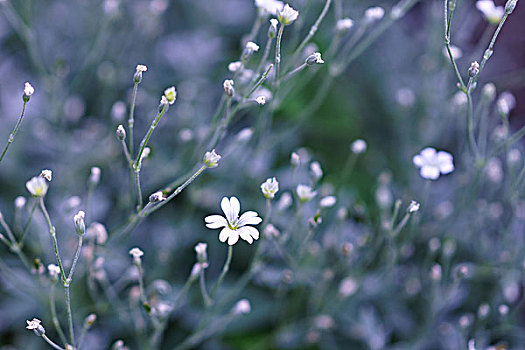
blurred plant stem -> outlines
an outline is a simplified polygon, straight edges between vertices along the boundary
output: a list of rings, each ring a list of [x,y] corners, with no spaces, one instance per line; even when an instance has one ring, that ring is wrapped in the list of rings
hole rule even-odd
[[[55,301],[55,297],[56,285],[57,284],[53,283],[51,285],[51,290],[49,296],[50,300],[49,298],[50,307],[51,311],[52,321],[57,332],[63,344],[67,344],[67,340],[60,324],[59,320],[57,316]]]
[[[216,294],[218,290],[230,268],[230,266],[232,258],[233,246],[228,244],[228,248],[227,257],[221,273],[211,293],[211,297],[214,301]]]
[[[13,130],[10,135],[6,145],[5,146],[1,155],[0,156],[0,162],[2,161],[9,147],[14,140],[22,122],[25,112],[27,101],[23,100],[23,106],[21,114]]]

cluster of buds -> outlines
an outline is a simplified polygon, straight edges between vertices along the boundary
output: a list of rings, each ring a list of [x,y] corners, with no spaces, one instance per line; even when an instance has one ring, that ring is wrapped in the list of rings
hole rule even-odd
[[[206,152],[203,158],[203,161],[206,167],[210,168],[214,168],[217,167],[221,158],[221,156],[216,153],[214,148],[211,152]]]

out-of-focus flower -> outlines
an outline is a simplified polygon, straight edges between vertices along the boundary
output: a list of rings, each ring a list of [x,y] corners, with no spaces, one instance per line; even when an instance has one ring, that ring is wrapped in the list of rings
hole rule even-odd
[[[411,201],[408,207],[407,211],[411,214],[416,212],[419,211],[420,205],[421,204],[415,201]]]
[[[301,202],[307,202],[313,199],[317,194],[317,192],[313,190],[310,186],[302,184],[299,184],[296,189],[296,192]]]
[[[367,151],[367,142],[362,139],[357,139],[352,143],[350,147],[352,152],[355,154],[361,154]]]
[[[48,185],[46,181],[43,177],[37,176],[39,177],[34,177],[26,183],[26,187],[33,197],[44,197],[46,194],[48,189]]]
[[[454,170],[453,159],[452,154],[442,151],[438,152],[433,148],[429,147],[422,150],[420,154],[413,156],[413,162],[416,167],[420,168],[420,174],[423,178],[428,179],[435,180],[439,178],[440,174],[446,174],[450,173]]]
[[[287,26],[285,25],[289,25],[292,23],[298,18],[299,12],[287,4],[286,4],[282,10],[277,12],[277,17],[281,24]]]
[[[319,162],[315,161],[310,164],[310,171],[314,180],[317,181],[321,179],[323,175],[323,171],[321,166]]]
[[[33,95],[35,90],[34,89],[32,85],[28,82],[25,82],[24,89],[24,97],[28,98]]]
[[[49,264],[47,268],[50,276],[52,280],[57,281],[58,279],[58,277],[61,273],[60,267],[54,264]]]
[[[352,28],[354,24],[353,20],[349,18],[345,18],[338,20],[336,24],[336,30],[339,32],[345,32]]]
[[[144,254],[144,252],[140,249],[136,247],[130,249],[129,254],[133,257],[134,261],[140,263],[141,259],[141,258]]]
[[[246,225],[257,225],[262,222],[262,220],[255,211],[248,211],[244,213],[239,217],[240,209],[240,202],[235,196],[228,198],[224,196],[221,202],[221,207],[226,217],[219,215],[213,215],[205,217],[206,226],[211,229],[223,228],[219,235],[219,240],[224,243],[227,239],[229,245],[234,245],[239,239],[239,237],[251,244],[255,238],[256,241],[259,237],[259,231],[254,227]]]
[[[207,244],[205,243],[200,242],[194,247],[197,257],[198,262],[204,266],[202,267],[207,267],[208,265],[208,261],[207,263],[208,258],[207,257]]]
[[[365,12],[365,20],[368,22],[373,22],[379,20],[383,18],[385,12],[383,8],[378,6],[374,7],[372,7],[368,8]]]
[[[261,184],[261,190],[264,196],[269,199],[273,199],[278,191],[279,189],[279,184],[275,177],[271,178],[268,178],[265,182]]]
[[[280,11],[283,9],[284,5],[281,1],[273,0],[255,0],[255,6],[259,9],[262,14],[266,16],[266,15],[270,14],[275,16]]]
[[[500,114],[504,115],[508,115],[513,108],[514,110],[514,108],[516,104],[516,99],[513,94],[507,91],[506,91],[502,93],[501,94],[496,103],[497,109]]]
[[[214,168],[218,166],[219,161],[221,158],[221,156],[216,153],[214,148],[211,152],[206,152],[203,158],[204,164],[209,168]]]
[[[79,211],[74,217],[74,221],[75,227],[77,234],[81,236],[84,235],[85,231],[85,224],[84,220],[85,216],[85,212],[83,211]]]
[[[299,166],[300,164],[300,157],[296,152],[292,152],[290,159],[291,165],[295,167]]]
[[[251,309],[251,307],[250,302],[246,299],[241,299],[236,303],[232,309],[232,313],[236,315],[244,315],[250,313]]]
[[[169,104],[171,105],[176,101],[177,95],[176,88],[174,86],[167,88],[164,92],[164,96]]]
[[[453,45],[450,45],[450,49],[453,59],[456,59],[454,60],[461,58],[463,54],[462,50],[458,47]],[[449,60],[449,55],[448,51],[446,47],[444,47],[443,50],[443,54],[447,60],[448,58]]]
[[[333,207],[336,203],[337,200],[335,196],[325,196],[327,197],[323,197],[320,201],[320,206],[324,208],[328,208]]]
[[[236,61],[228,64],[228,70],[231,72],[236,72],[241,69],[242,69],[243,65],[242,62],[238,61]]]
[[[493,0],[478,0],[476,3],[476,7],[483,15],[487,21],[491,24],[498,24],[501,20],[505,12],[505,8],[502,6],[496,6]]]
[[[321,53],[319,52],[315,52],[307,57],[305,61],[306,64],[310,66],[313,65],[317,64],[321,64],[325,63],[323,59],[322,61]]]

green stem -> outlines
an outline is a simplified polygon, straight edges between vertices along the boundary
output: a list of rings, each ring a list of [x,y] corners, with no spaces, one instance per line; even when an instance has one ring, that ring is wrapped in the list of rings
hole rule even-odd
[[[452,52],[450,46],[451,39],[450,34],[450,27],[453,11],[448,12],[448,0],[444,0],[444,28],[445,44],[450,61],[453,67],[458,81],[462,90],[465,91],[466,87],[460,73],[454,57],[453,58]]]
[[[0,162],[2,161],[9,147],[14,140],[21,124],[25,113],[25,110],[27,102],[25,101],[24,100],[23,105],[22,112],[15,126],[15,127],[10,135],[7,143],[0,157]]]
[[[40,197],[39,200],[41,209],[47,223],[49,232],[51,236],[57,261],[58,264],[61,272],[62,282],[64,284],[66,284],[66,274],[63,267],[59,252],[58,245],[56,237],[56,230],[54,226],[53,226],[49,215],[44,203],[43,197]]]
[[[134,171],[135,176],[135,180],[137,192],[137,207],[136,209],[139,213],[142,208],[143,203],[141,186],[140,181],[140,170],[138,169]]]
[[[126,158],[126,160],[131,171],[132,171],[133,160],[132,159],[131,155],[128,150],[128,149],[124,140],[121,141],[121,142],[124,154]]]
[[[228,248],[227,258],[224,265],[221,273],[212,291],[211,295],[214,300],[216,295],[216,294],[226,275],[229,270],[232,258],[233,246],[229,245]]]
[[[477,161],[478,157],[478,150],[477,145],[475,139],[474,131],[473,110],[472,98],[471,93],[471,89],[473,78],[471,77],[468,82],[466,90],[467,100],[467,137],[471,151]]]
[[[61,347],[48,338],[44,333],[41,337],[51,346],[55,349],[60,350],[65,350],[65,349]]]
[[[52,321],[59,336],[63,344],[67,344],[67,340],[61,326],[57,316],[55,301],[55,284],[54,282],[51,286],[50,299],[50,306],[52,317]]]
[[[76,266],[78,262],[79,256],[81,251],[83,240],[83,236],[80,236],[79,234],[78,240],[78,244],[77,249],[75,253],[74,259],[67,279],[71,284],[73,276]]]
[[[129,154],[131,155],[130,160],[133,156],[134,148],[134,139],[133,135],[134,123],[134,112],[136,103],[136,99],[138,87],[138,82],[134,82],[133,94],[132,95],[132,100],[128,122],[128,127],[129,131],[128,140]],[[123,140],[124,145],[125,147],[125,144]]]
[[[206,307],[207,307],[211,306],[213,302],[212,301],[207,292],[206,288],[204,271],[205,269],[203,264],[201,264],[200,269],[200,290],[203,297],[204,302]]]
[[[303,64],[294,69],[286,74],[281,80],[281,82],[287,81],[289,79],[294,75],[300,72],[305,69],[308,65],[309,64],[304,63]]]
[[[279,82],[280,67],[281,57],[281,43],[284,29],[285,25],[281,24],[278,33],[276,43],[276,49],[275,64],[276,70],[275,75],[275,79],[276,89],[277,89]]]
[[[135,170],[135,171],[140,170],[141,158],[144,150],[153,132],[160,120],[167,110],[169,105],[165,104],[163,108],[159,111],[158,111],[156,116],[153,121],[147,133],[141,142],[140,147],[140,149],[134,164],[133,166]]]
[[[27,235],[29,227],[32,221],[34,213],[35,212],[39,202],[35,201],[32,206],[28,220],[25,225],[23,230],[22,235],[19,241],[18,245],[20,249],[22,249],[25,243],[25,239]]]
[[[67,312],[68,326],[70,341],[73,347],[75,347],[75,338],[74,334],[73,321],[71,308],[70,295],[70,288],[69,284],[64,284],[65,292],[66,312]]]

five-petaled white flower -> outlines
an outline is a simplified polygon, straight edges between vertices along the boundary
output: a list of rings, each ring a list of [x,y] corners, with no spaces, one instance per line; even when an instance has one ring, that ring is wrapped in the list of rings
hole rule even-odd
[[[135,262],[140,262],[141,258],[144,254],[144,252],[140,249],[136,247],[135,247],[131,249],[130,249],[129,253],[133,258]]]
[[[227,239],[229,245],[234,245],[239,239],[239,237],[251,244],[255,238],[256,241],[259,237],[259,232],[256,228],[246,225],[257,225],[262,222],[262,220],[255,211],[248,211],[244,213],[239,217],[240,209],[240,203],[238,199],[232,196],[231,198],[223,197],[221,203],[221,207],[226,217],[219,215],[213,215],[205,217],[206,226],[211,229],[223,228],[219,235],[219,240],[224,243]]]
[[[312,187],[311,187],[307,185],[299,184],[296,189],[297,194],[301,202],[307,202],[311,200],[317,195],[317,191],[313,191]]]
[[[46,195],[48,189],[48,185],[46,181],[43,177],[37,176],[39,177],[34,177],[26,183],[26,187],[31,194],[35,197],[42,197]]]
[[[166,101],[171,105],[172,104],[176,101],[177,95],[176,88],[173,86],[166,89],[165,89],[163,97],[165,97]]]
[[[279,189],[279,184],[275,177],[271,178],[268,178],[265,182],[261,184],[261,190],[264,196],[269,199],[273,199],[278,191]]]
[[[292,23],[298,18],[299,12],[287,4],[286,4],[282,10],[277,12],[277,17],[281,24],[284,25],[288,25]]]
[[[435,180],[439,178],[440,174],[446,174],[450,173],[454,170],[453,159],[452,154],[442,151],[438,152],[433,148],[429,147],[422,150],[420,154],[413,156],[413,162],[416,167],[420,168],[420,174],[423,178],[428,179]]]
[[[476,7],[483,15],[489,23],[494,24],[498,24],[504,15],[506,9],[502,6],[496,6],[493,0],[480,0],[476,2]]]

